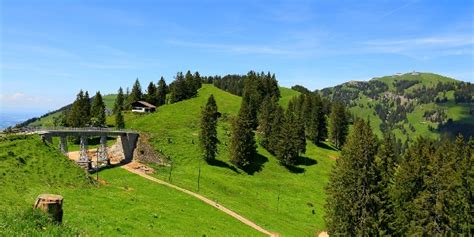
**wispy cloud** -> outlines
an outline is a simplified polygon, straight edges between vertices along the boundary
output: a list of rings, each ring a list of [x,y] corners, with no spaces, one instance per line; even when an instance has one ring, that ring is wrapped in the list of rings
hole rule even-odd
[[[474,38],[471,36],[436,36],[432,37],[424,37],[405,39],[374,40],[362,42],[363,48],[369,52],[384,53],[416,54],[421,53],[433,55],[447,55],[451,54],[455,55],[468,54],[474,54],[473,48],[474,42]]]
[[[300,52],[283,47],[274,46],[270,45],[248,45],[230,44],[208,43],[202,43],[192,42],[177,40],[167,40],[166,43],[173,45],[187,47],[200,48],[229,53],[238,54],[256,54],[279,55],[295,55],[300,54]]]

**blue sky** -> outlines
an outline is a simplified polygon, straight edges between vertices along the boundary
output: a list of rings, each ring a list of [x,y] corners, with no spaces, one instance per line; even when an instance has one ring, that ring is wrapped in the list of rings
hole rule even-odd
[[[5,0],[0,2],[1,14],[0,111],[28,110],[40,113],[55,109],[72,101],[79,89],[88,90],[92,94],[99,90],[104,94],[115,92],[119,86],[128,87],[138,76],[144,88],[151,81],[156,81],[163,75],[169,84],[177,71],[196,70],[203,75],[243,74],[251,70],[275,72],[281,85],[289,87],[298,83],[312,89],[318,89],[339,84],[351,80],[367,80],[373,77],[411,71],[433,72],[470,82],[474,82],[474,1],[412,1],[331,1],[119,1],[35,1]]]

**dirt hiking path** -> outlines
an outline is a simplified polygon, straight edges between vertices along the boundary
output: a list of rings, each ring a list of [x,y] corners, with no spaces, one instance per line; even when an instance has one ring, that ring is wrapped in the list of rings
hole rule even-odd
[[[158,183],[177,190],[183,192],[196,198],[206,203],[207,204],[216,208],[231,216],[245,224],[255,229],[256,230],[269,236],[279,236],[276,234],[274,234],[264,229],[248,219],[225,207],[201,195],[183,188],[174,185],[169,183],[153,177],[141,171],[134,168],[133,165],[128,164],[121,167],[132,173],[136,174],[154,182]]]

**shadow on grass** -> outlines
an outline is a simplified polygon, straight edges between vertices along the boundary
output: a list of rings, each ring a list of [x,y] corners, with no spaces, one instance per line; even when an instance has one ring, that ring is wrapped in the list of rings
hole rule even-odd
[[[304,157],[300,156],[300,158],[299,156],[295,163],[295,166],[303,165],[306,166],[311,166],[317,164],[317,161],[313,159],[308,157]]]
[[[251,164],[243,168],[242,170],[244,170],[247,174],[252,175],[257,172],[259,172],[262,170],[265,163],[268,162],[268,158],[259,154],[256,154]]]
[[[121,162],[114,164],[107,165],[105,166],[99,167],[99,169],[93,168],[88,170],[89,173],[92,174],[93,174],[99,171],[111,169],[115,168],[120,167],[127,164],[131,162],[131,160],[127,160],[123,159]]]
[[[318,143],[315,145],[321,148],[329,150],[336,151],[337,149],[325,143],[319,142],[321,143]]]
[[[220,160],[215,159],[213,160],[207,161],[207,165],[208,163],[209,165],[223,168],[227,168],[235,172],[236,173],[240,173],[236,167],[232,165],[230,165],[225,162]]]
[[[283,165],[286,169],[292,173],[304,173],[305,171],[305,169],[303,168],[292,165]]]

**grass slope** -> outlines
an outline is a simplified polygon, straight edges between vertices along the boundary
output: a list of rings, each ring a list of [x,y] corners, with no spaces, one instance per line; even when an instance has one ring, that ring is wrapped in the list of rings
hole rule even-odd
[[[260,147],[258,149],[260,157],[258,159],[261,164],[261,170],[250,175],[236,169],[228,162],[230,138],[230,117],[235,116],[239,109],[241,98],[218,89],[211,85],[203,85],[196,98],[172,104],[159,107],[156,113],[147,115],[125,114],[127,127],[151,134],[151,142],[155,149],[170,157],[173,163],[172,167],[161,167],[155,176],[164,180],[169,180],[176,185],[197,191],[197,180],[201,166],[201,176],[199,193],[213,199],[271,231],[287,236],[313,236],[325,228],[323,218],[324,212],[323,207],[326,198],[324,188],[327,183],[329,173],[334,162],[333,158],[339,154],[330,147],[320,148],[308,143],[306,159],[302,159],[300,167],[292,172],[279,165],[277,159]],[[220,139],[218,161],[213,166],[202,162],[198,139],[200,112],[211,93],[215,97],[219,110],[224,116],[219,120],[218,135]],[[283,98],[287,98],[289,94],[298,94],[287,90],[282,91]]]
[[[100,177],[107,182],[99,186],[91,181],[86,173],[71,161],[59,153],[55,147],[44,145],[37,136],[0,137],[0,195],[3,199],[0,203],[0,236],[27,236],[74,235],[115,236],[119,235],[138,236],[148,236],[152,235],[167,236],[202,236],[206,235],[215,236],[259,236],[260,233],[206,204],[178,191],[157,184],[130,173],[120,168],[109,169],[100,172]],[[38,226],[38,222],[29,217],[31,213],[30,209],[37,195],[43,193],[56,193],[64,196],[64,210],[63,225],[59,227],[54,225]]]
[[[53,127],[54,125],[54,118],[59,117],[63,111],[59,111],[39,119],[29,124],[28,126],[34,126]],[[114,106],[116,95],[117,94],[110,94],[108,95],[104,95],[103,98],[104,103],[106,107],[106,109],[108,109],[112,111]]]

